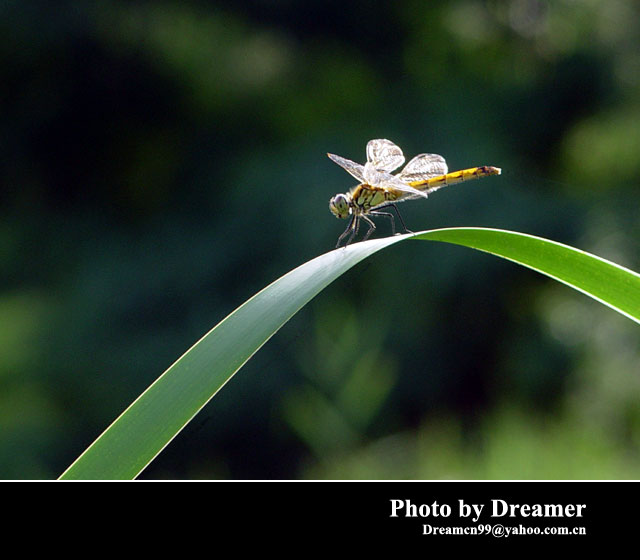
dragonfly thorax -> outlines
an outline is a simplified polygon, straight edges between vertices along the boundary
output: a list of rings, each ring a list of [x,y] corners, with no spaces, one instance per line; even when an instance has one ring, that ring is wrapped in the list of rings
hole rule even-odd
[[[344,219],[348,217],[351,213],[350,197],[345,194],[338,194],[331,198],[329,204],[330,210],[337,218]]]

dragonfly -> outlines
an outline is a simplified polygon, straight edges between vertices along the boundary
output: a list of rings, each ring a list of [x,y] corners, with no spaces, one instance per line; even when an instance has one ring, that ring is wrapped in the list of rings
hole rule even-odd
[[[338,218],[343,219],[350,218],[348,226],[339,238],[335,248],[339,248],[342,242],[346,237],[345,247],[351,243],[358,233],[361,221],[365,221],[370,226],[362,241],[368,239],[377,227],[370,217],[383,216],[391,219],[392,231],[395,235],[395,222],[393,214],[381,210],[393,208],[400,219],[405,232],[409,232],[395,203],[421,198],[427,198],[429,194],[445,186],[479,178],[501,174],[501,168],[489,166],[475,167],[449,173],[445,158],[436,154],[418,154],[396,175],[391,174],[405,162],[403,151],[395,144],[388,139],[375,139],[368,142],[366,149],[367,162],[363,165],[328,152],[328,157],[360,182],[348,192],[336,195],[329,200],[330,211]]]

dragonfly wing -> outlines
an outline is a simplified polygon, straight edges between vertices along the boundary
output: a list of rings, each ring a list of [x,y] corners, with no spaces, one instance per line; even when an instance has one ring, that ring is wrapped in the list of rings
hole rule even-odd
[[[402,150],[391,141],[384,139],[376,139],[368,142],[366,150],[367,154],[367,161],[372,164],[374,168],[380,171],[384,171],[389,172],[393,171],[403,164],[405,160]]]
[[[416,182],[443,175],[448,174],[448,167],[445,160],[442,156],[435,154],[420,154],[412,159],[396,177],[406,183]]]
[[[364,166],[348,159],[329,153],[327,154],[329,158],[344,169],[354,177],[360,182],[364,182]]]
[[[364,167],[364,178],[366,183],[373,186],[381,186],[386,183],[395,181],[395,177],[388,172],[377,169],[374,166],[372,162],[367,162]]]
[[[407,184],[401,180],[396,176],[388,176],[390,177],[379,185],[380,186],[389,189],[403,192],[412,196],[407,197],[403,197],[403,199],[418,197],[428,198],[428,193],[424,191],[419,190]]]

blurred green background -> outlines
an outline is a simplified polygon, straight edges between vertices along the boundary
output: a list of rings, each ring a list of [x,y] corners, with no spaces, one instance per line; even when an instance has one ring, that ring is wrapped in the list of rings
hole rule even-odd
[[[351,187],[354,180],[325,156],[328,151],[362,162],[367,140],[386,137],[401,146],[408,158],[423,151],[443,154],[452,170],[479,165],[502,166],[503,176],[457,186],[400,208],[413,231],[447,226],[479,226],[509,229],[552,238],[639,271],[640,93],[640,5],[634,0],[570,0],[339,2],[334,0],[176,1],[150,2],[2,2],[0,10],[1,173],[0,276],[0,478],[56,478],[130,402],[206,331],[261,288],[296,266],[332,248],[345,225],[328,212],[328,198]],[[638,478],[640,471],[640,331],[635,323],[580,294],[524,268],[468,249],[436,243],[408,242],[373,257],[329,287],[287,324],[230,382],[144,472],[141,478],[330,479]]]

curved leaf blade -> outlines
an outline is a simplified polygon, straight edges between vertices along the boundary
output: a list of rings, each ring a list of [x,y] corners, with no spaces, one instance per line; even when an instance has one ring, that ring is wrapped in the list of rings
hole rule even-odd
[[[589,253],[554,241],[526,234],[502,230],[485,228],[448,228],[418,233],[415,238],[458,244],[493,254],[520,264],[557,280],[597,300],[635,321],[640,323],[640,274]]]
[[[87,450],[61,475],[60,479],[134,479],[262,345],[303,306],[331,282],[369,255],[408,236],[397,236],[392,238],[373,240],[326,253],[300,266],[269,285],[234,311],[196,343],[135,400]]]
[[[229,315],[186,352],[126,409],[61,476],[62,480],[79,479],[133,479],[140,473],[263,344],[303,306],[335,279],[368,256],[384,248],[409,238],[448,242],[475,248],[516,262],[554,278],[596,299],[640,323],[640,275],[603,259],[568,246],[534,236],[501,230],[478,228],[449,228],[372,240],[329,252],[300,266],[269,285]]]

